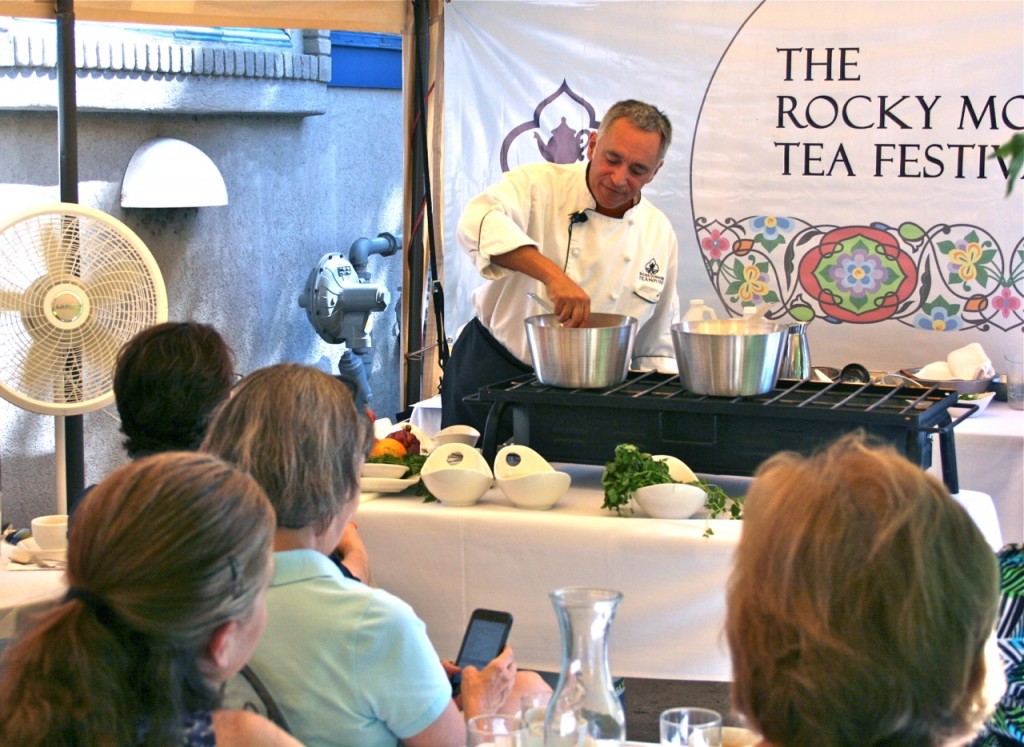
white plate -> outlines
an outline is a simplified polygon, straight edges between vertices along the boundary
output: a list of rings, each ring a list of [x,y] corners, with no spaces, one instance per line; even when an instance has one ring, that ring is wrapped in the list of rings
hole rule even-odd
[[[51,550],[41,550],[31,537],[18,543],[12,557],[13,561],[21,563],[33,563],[46,567],[64,567],[67,562],[67,549]]]
[[[361,481],[361,490],[370,493],[374,492],[387,493],[398,493],[416,484],[420,479],[420,474],[411,477],[398,479],[394,478],[374,478],[364,477]]]
[[[379,463],[366,462],[363,466],[361,473],[364,483],[367,478],[385,478],[398,479],[403,477],[408,471],[408,466],[399,464]]]

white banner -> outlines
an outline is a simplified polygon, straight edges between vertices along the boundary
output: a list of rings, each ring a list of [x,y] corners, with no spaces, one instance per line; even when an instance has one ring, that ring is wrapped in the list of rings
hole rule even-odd
[[[674,125],[674,140],[663,168],[644,193],[671,218],[680,242],[680,298],[705,298],[722,314],[739,314],[743,305],[768,303],[773,319],[808,321],[813,362],[838,367],[855,360],[879,371],[921,366],[969,342],[980,341],[1000,371],[1003,354],[1021,350],[1024,308],[1024,182],[1006,199],[1005,164],[991,157],[993,149],[1024,128],[1024,5],[1017,0],[988,2],[820,0],[816,2],[538,2],[457,0],[445,6],[445,282],[450,335],[473,314],[469,292],[481,281],[454,241],[454,227],[466,201],[519,163],[543,159],[565,162],[581,159],[586,136],[611,104],[626,97],[649,101],[665,111]]]

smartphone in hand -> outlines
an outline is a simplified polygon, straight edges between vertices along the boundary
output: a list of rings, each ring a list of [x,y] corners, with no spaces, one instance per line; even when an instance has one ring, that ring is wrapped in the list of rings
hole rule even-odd
[[[509,635],[513,620],[512,615],[506,612],[484,609],[475,609],[471,616],[456,661],[457,667],[473,666],[481,670],[504,649]],[[457,674],[452,677],[453,695],[458,694],[462,675]]]

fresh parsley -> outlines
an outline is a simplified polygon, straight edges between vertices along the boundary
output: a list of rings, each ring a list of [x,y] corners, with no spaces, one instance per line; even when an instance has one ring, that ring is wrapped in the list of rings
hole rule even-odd
[[[631,502],[633,493],[638,489],[646,486],[673,482],[667,464],[653,459],[651,454],[642,452],[635,446],[630,444],[619,444],[615,449],[613,461],[606,463],[602,478],[604,497],[602,508],[615,511],[619,515],[632,514]]]
[[[655,460],[651,454],[641,451],[633,444],[620,444],[616,447],[613,460],[606,463],[602,478],[604,497],[602,508],[615,511],[620,516],[634,513],[631,505],[633,492],[642,487],[673,482],[666,462]],[[706,492],[705,506],[710,520],[725,514],[734,520],[742,519],[743,497],[732,498],[718,485],[701,480],[692,483]],[[713,530],[708,526],[704,533],[705,537],[712,536]]]

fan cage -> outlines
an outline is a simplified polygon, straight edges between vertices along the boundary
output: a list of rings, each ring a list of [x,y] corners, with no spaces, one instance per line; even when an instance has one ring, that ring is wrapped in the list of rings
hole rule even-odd
[[[120,348],[138,332],[167,319],[166,291],[157,264],[146,246],[130,228],[106,213],[82,206],[62,203],[19,214],[0,228],[0,395],[24,409],[43,414],[75,415],[103,407],[113,401],[112,383],[115,362]]]

